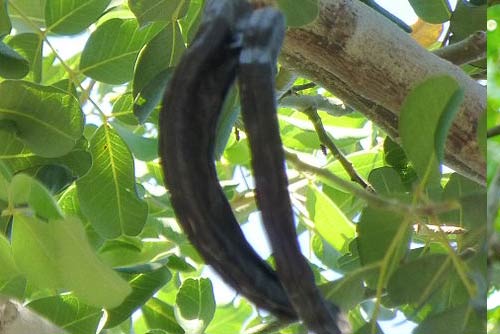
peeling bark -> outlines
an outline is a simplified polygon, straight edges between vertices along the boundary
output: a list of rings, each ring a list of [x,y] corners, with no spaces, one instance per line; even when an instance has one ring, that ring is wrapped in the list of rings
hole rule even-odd
[[[445,163],[458,172],[480,183],[485,185],[486,163],[479,150],[476,136],[479,118],[486,108],[486,89],[468,76],[460,68],[419,46],[413,39],[394,24],[359,1],[345,0],[320,0],[320,15],[313,23],[299,28],[292,28],[287,31],[286,37],[280,61],[284,66],[318,83],[352,106],[356,108],[388,133],[393,139],[398,140],[399,111],[405,98],[413,87],[432,76],[440,74],[446,74],[454,77],[465,90],[465,101],[450,131],[446,146]],[[415,132],[419,131],[419,124],[415,124]]]

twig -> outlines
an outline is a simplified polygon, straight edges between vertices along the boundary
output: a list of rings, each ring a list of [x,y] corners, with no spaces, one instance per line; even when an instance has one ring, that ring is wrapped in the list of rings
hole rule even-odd
[[[290,324],[290,323],[283,321],[278,320],[267,323],[261,324],[250,328],[245,331],[244,334],[270,334],[275,333],[282,329]]]
[[[301,161],[296,154],[285,150],[285,154],[287,161],[299,168],[299,171],[312,173],[330,181],[345,190],[365,201],[371,206],[390,211],[401,213],[401,212],[413,215],[423,215],[427,216],[455,210],[461,206],[457,201],[448,201],[435,204],[415,205],[410,205],[391,198],[385,198],[363,189],[361,189],[350,182],[343,179],[335,175],[328,170],[316,167]]]
[[[471,63],[486,58],[486,33],[483,31],[478,31],[463,40],[436,50],[433,53],[438,56],[451,62],[456,65],[462,65]]]
[[[477,80],[487,80],[487,70],[485,69],[480,72],[476,73],[470,75],[472,79]]]
[[[313,82],[310,82],[305,84],[293,86],[291,90],[292,95],[294,93],[296,93],[305,90],[313,88],[317,86],[317,84]]]
[[[320,117],[317,112],[316,108],[308,108],[303,111],[309,118],[313,124],[315,129],[322,144],[326,146],[332,153],[336,159],[338,159],[341,164],[350,177],[351,180],[361,185],[363,188],[372,192],[375,192],[373,188],[362,176],[358,174],[351,162],[347,160],[347,159],[343,154],[336,146],[327,133],[323,125]]]
[[[291,94],[289,95],[285,95],[280,101],[278,106],[283,107],[293,108],[300,111],[303,111],[307,109],[314,108],[318,110],[324,111],[333,116],[343,116],[352,113],[353,109],[349,107],[345,107],[345,108],[341,105],[333,103],[332,99],[330,98],[319,95],[295,95]],[[294,89],[293,87],[290,91]]]
[[[281,66],[275,81],[276,97],[279,102],[284,96],[289,94],[294,83],[299,76],[295,73],[282,66]]]
[[[492,128],[488,129],[487,134],[487,138],[496,137],[494,136],[500,135],[500,125],[498,125]]]

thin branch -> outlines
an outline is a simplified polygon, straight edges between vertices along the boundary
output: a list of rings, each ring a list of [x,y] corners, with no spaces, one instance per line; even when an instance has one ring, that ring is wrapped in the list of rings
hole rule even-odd
[[[478,31],[461,41],[436,50],[433,53],[438,56],[451,62],[456,65],[462,65],[471,63],[486,58],[486,42],[487,40],[485,31]]]
[[[361,185],[363,188],[372,192],[375,192],[372,186],[357,172],[352,164],[343,154],[337,147],[326,131],[323,125],[320,117],[317,112],[315,108],[310,108],[303,111],[306,114],[313,124],[315,129],[322,144],[326,146],[332,153],[336,159],[338,159],[341,164],[350,177],[351,180]]]
[[[312,108],[319,110],[324,111],[333,116],[343,116],[352,113],[353,109],[349,107],[344,107],[343,105],[335,104],[331,98],[326,97],[319,95],[285,95],[280,101],[278,106],[283,107],[292,108],[304,112],[304,110]]]
[[[284,96],[288,95],[294,83],[299,76],[295,73],[282,66],[281,66],[275,81],[276,97],[279,102]]]
[[[472,79],[477,80],[487,80],[487,70],[485,69],[480,72],[476,73],[470,75]]]
[[[281,320],[278,320],[274,321],[262,324],[248,328],[244,333],[245,334],[271,334],[276,333],[280,330],[289,325],[290,323]]]
[[[285,155],[288,162],[292,163],[299,171],[312,173],[326,179],[368,203],[371,206],[394,212],[428,216],[450,211],[457,209],[461,206],[457,201],[448,201],[435,204],[417,205],[410,205],[391,198],[385,198],[375,194],[372,192],[362,189],[343,179],[335,175],[329,171],[306,163],[299,159],[297,155],[289,151],[285,151]]]
[[[500,125],[498,125],[492,128],[488,129],[487,134],[487,138],[491,138],[500,135]]]
[[[293,86],[291,90],[292,95],[293,94],[295,93],[295,94],[304,90],[311,89],[311,88],[315,88],[317,85],[317,84],[313,82],[310,82],[305,84]]]

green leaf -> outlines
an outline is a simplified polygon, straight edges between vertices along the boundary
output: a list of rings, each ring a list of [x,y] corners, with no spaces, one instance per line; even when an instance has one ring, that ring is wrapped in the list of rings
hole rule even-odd
[[[245,324],[246,320],[249,319],[253,312],[253,307],[247,302],[242,299],[237,307],[236,307],[231,304],[223,306],[219,306],[216,308],[215,315],[213,319],[206,330],[206,334],[218,334],[237,333],[241,333]]]
[[[385,155],[384,157],[387,164],[399,170],[406,168],[408,164],[408,160],[404,151],[400,146],[389,137],[387,136],[384,141],[384,151]]]
[[[29,62],[15,51],[7,45],[4,42],[0,41],[0,74],[3,78],[12,79],[19,79],[24,77],[28,74],[29,70]]]
[[[484,315],[479,315],[479,319],[474,309],[473,309],[468,305],[462,305],[457,307],[446,309],[445,311],[430,315],[414,330],[413,334],[441,333],[439,334],[479,334],[487,332],[484,319]]]
[[[34,82],[41,83],[42,75],[42,60],[43,38],[39,34],[33,33],[24,33],[22,34],[17,34],[13,36],[8,36],[5,40],[5,42],[25,59],[29,62],[30,73],[27,79],[32,78]]]
[[[140,123],[144,123],[152,113],[158,105],[162,98],[164,94],[164,92],[172,73],[172,67],[157,74],[142,90],[137,97],[133,106],[134,114],[137,118]]]
[[[17,136],[31,151],[43,157],[57,157],[68,153],[75,145],[82,135],[84,118],[78,102],[73,96],[56,88],[38,85],[28,82],[7,80],[0,84],[0,122],[9,121],[13,122]]]
[[[411,225],[402,216],[392,212],[383,211],[375,208],[368,207],[363,210],[358,227],[358,238],[357,243],[360,260],[363,265],[372,264],[381,261],[385,261],[384,274],[381,276],[388,277],[395,267],[404,256],[409,246],[411,235]],[[372,275],[368,281],[369,287],[375,287],[377,283],[373,280],[377,277]]]
[[[458,248],[459,251],[464,251],[468,248],[481,249],[487,239],[487,230],[486,226],[487,216],[487,195],[486,188],[458,174],[452,174],[449,181],[446,186],[443,194],[444,200],[458,200],[461,208],[441,215],[442,221],[464,228],[469,232],[459,239]],[[481,258],[480,266],[486,263],[486,255],[479,251],[477,256]],[[473,264],[469,263],[470,267]]]
[[[72,172],[67,167],[59,165],[45,165],[38,168],[31,170],[33,176],[39,181],[48,189],[51,194],[57,194],[74,182],[74,178]]]
[[[440,162],[436,146],[438,141],[440,145],[444,145],[442,141],[442,132],[438,136],[440,139],[436,141],[437,132],[446,131],[438,128],[443,123],[449,122],[449,116],[453,115],[454,110],[448,108],[452,106],[455,107],[460,89],[456,80],[448,76],[439,75],[426,80],[412,89],[402,105],[399,125],[403,148],[406,152],[422,182],[430,182],[435,185],[439,182],[440,174]]]
[[[66,286],[73,291],[78,298],[91,305],[102,306],[109,308],[119,305],[130,292],[130,288],[126,282],[115,272],[101,262],[96,255],[87,240],[83,226],[78,219],[69,217],[64,220],[60,220],[54,221],[49,224],[54,241],[57,245],[57,253],[55,254],[61,275]]]
[[[469,6],[463,1],[458,1],[457,6],[450,20],[450,31],[452,34],[450,40],[453,44],[468,37],[476,31],[484,31],[486,26],[487,11],[488,5],[474,6]]]
[[[133,312],[142,306],[163,286],[170,280],[172,276],[169,270],[165,268],[161,268],[157,270],[149,273],[140,274],[133,276],[129,281],[129,283],[132,288],[132,293],[128,295],[121,305],[115,308],[107,310],[108,318],[104,328],[111,328],[117,326],[131,316]]]
[[[365,299],[365,289],[363,283],[362,278],[358,276],[346,276],[341,279],[323,284],[319,286],[320,290],[326,299],[337,305],[343,310],[349,310],[353,309],[361,302]]]
[[[127,146],[115,131],[107,126],[101,126],[91,139],[90,148],[94,163],[88,173],[77,181],[78,195],[82,211],[99,234],[107,238],[115,238],[123,234],[132,236],[139,235],[145,223],[148,209],[146,202],[139,198],[137,194],[134,175],[134,164],[132,156]]]
[[[127,267],[139,264],[142,264],[156,261],[157,257],[161,255],[175,247],[175,244],[168,240],[147,240],[142,242],[142,247],[140,250],[131,247],[120,240],[108,240],[100,250],[100,256],[103,260],[105,262],[114,267]]]
[[[188,11],[184,17],[178,21],[181,25],[184,39],[190,45],[196,33],[201,22],[202,15],[204,4],[204,0],[191,0],[190,5]]]
[[[27,304],[27,307],[31,309],[61,328],[71,334],[84,334],[95,333],[101,319],[103,312],[101,308],[92,307],[84,304],[74,296],[70,295],[61,295],[59,296],[53,296],[35,300]]]
[[[471,6],[467,1],[458,1],[457,6],[450,20],[450,30],[451,34],[450,39],[451,44],[456,43],[479,31],[484,31],[487,24],[487,9],[488,7],[485,1],[481,6]],[[469,66],[473,71],[477,69],[486,71],[487,67],[487,60],[483,59],[470,64]],[[488,47],[488,53],[490,49],[497,49],[494,47]],[[488,45],[491,45],[489,38],[488,40]]]
[[[0,41],[6,34],[7,36],[10,32],[12,27],[9,16],[8,17],[7,6],[7,2],[4,0],[0,0]]]
[[[390,299],[397,304],[419,304],[427,300],[433,292],[442,287],[442,284],[452,276],[456,274],[451,261],[447,255],[439,254],[433,254],[414,260],[412,260],[398,267],[389,280],[387,287]]]
[[[35,155],[27,150],[23,150],[27,153],[20,152],[13,156],[5,158],[5,164],[15,171],[25,171],[30,169],[33,170],[36,168],[34,175],[40,175],[44,168],[49,168],[57,167],[65,169],[67,173],[65,177],[67,181],[73,181],[75,177],[81,176],[87,172],[92,163],[90,154],[88,152],[80,150],[75,150],[60,158],[51,159],[43,158]],[[0,153],[0,159],[2,159],[2,155]],[[0,138],[2,137],[0,133]]]
[[[21,300],[25,298],[27,289],[27,281],[23,275],[19,275],[14,277],[8,281],[4,282],[0,282],[0,293],[1,295],[15,298]]]
[[[178,62],[185,49],[185,46],[179,26],[176,22],[169,24],[152,39],[140,52],[134,73],[133,90],[134,102],[134,112],[142,124],[147,117],[162,98],[171,71],[169,68],[174,67]]]
[[[66,215],[72,215],[77,216],[81,219],[85,219],[81,213],[79,202],[77,196],[76,190],[76,186],[72,185],[61,194],[58,199],[58,204],[62,210]]]
[[[32,32],[39,32],[39,28],[43,28],[45,26],[44,15],[45,0],[8,0],[9,4],[8,9],[9,15],[12,21],[13,26],[17,31],[22,33],[27,31]],[[27,17],[29,18],[29,23],[25,22]]]
[[[0,130],[0,142],[4,143],[4,145],[0,147],[0,159],[11,171],[18,172],[31,168],[49,165],[59,165],[64,166],[70,169],[74,177],[81,176],[87,172],[92,163],[90,154],[77,145],[68,154],[55,158],[46,158],[36,155],[24,146],[21,141],[18,140],[13,133],[5,132]]]
[[[405,193],[405,189],[403,185],[400,177],[398,173],[393,168],[389,167],[383,167],[372,170],[370,174],[368,181],[373,187],[379,195],[385,196],[400,197]]]
[[[249,164],[250,160],[250,153],[248,143],[246,138],[242,139],[238,141],[235,140],[230,137],[230,141],[234,140],[230,146],[229,144],[224,153],[224,158],[228,160],[229,163],[242,165]]]
[[[230,137],[232,133],[233,127],[238,118],[240,110],[237,106],[237,100],[238,96],[236,88],[233,86],[228,93],[223,105],[221,114],[218,119],[216,134],[214,154],[215,156],[215,160],[219,160],[221,157],[225,149]]]
[[[173,270],[180,272],[193,272],[197,270],[185,260],[185,259],[175,255],[170,255],[168,258],[167,267]]]
[[[141,48],[159,32],[163,28],[164,24],[153,24],[140,29],[136,20],[130,19],[125,20],[123,19],[113,18],[101,24],[91,35],[87,41],[81,56],[80,67],[80,71],[86,75],[96,80],[111,84],[121,84],[130,81],[133,76],[134,63]]]
[[[280,121],[280,132],[283,138],[283,145],[286,147],[305,152],[311,152],[317,149],[321,144],[316,133],[310,130],[302,129],[294,125],[289,124],[285,125]]]
[[[319,13],[319,5],[318,0],[278,0],[278,5],[285,15],[286,19],[287,26],[293,27],[297,27],[305,25],[315,20]]]
[[[383,151],[372,152],[374,151],[361,151],[351,154],[346,157],[348,161],[352,164],[354,168],[362,177],[367,178],[373,169],[384,166],[383,157]],[[350,181],[350,177],[347,173],[345,169],[339,161],[336,158],[332,163],[327,166],[328,170],[338,176]],[[330,181],[326,179],[322,179],[325,183],[329,184],[334,187],[338,186],[334,184],[330,184]]]
[[[15,264],[12,252],[11,245],[8,239],[0,232],[0,262],[2,265],[0,268],[0,287],[6,282],[10,280],[19,275],[19,270]]]
[[[346,218],[342,211],[338,208],[336,204],[332,201],[321,191],[317,187],[310,185],[308,190],[307,203],[307,207],[311,221],[314,221],[315,228],[319,234],[324,239],[334,248],[338,251],[341,251],[347,248],[347,244],[355,235],[355,227],[350,220]]]
[[[8,168],[6,164],[0,158],[0,200],[2,200],[6,202],[8,199],[8,190],[10,182],[13,176],[12,170]]]
[[[130,149],[136,159],[143,161],[151,161],[158,158],[158,140],[155,138],[146,137],[141,135],[140,131],[136,131],[137,126],[133,127],[127,126],[129,127],[123,125],[118,122],[113,122],[112,124],[113,128],[124,141]]]
[[[446,22],[450,19],[451,15],[450,9],[447,0],[409,0],[409,2],[413,8],[416,14],[423,20],[429,23],[437,24]]]
[[[134,116],[133,111],[133,97],[131,92],[127,92],[119,96],[117,100],[114,102],[113,106],[112,113],[115,118],[116,119],[125,124],[134,126],[138,125],[138,119]]]
[[[124,281],[113,271],[99,260],[87,241],[82,224],[75,218],[70,218],[55,220],[45,223],[35,218],[18,214],[14,218],[14,223],[12,237],[12,246],[15,262],[31,283],[40,288],[61,288],[74,291],[75,295],[90,305],[112,307],[120,304],[130,291],[128,284]]]
[[[57,262],[57,247],[51,234],[51,230],[47,223],[43,222],[36,218],[19,214],[14,215],[12,231],[12,251],[16,265],[25,276],[30,283],[40,288],[58,288],[64,286],[63,281],[60,275],[60,269]]]
[[[54,33],[65,35],[73,35],[81,32],[96,21],[112,0],[74,0],[70,1],[66,0],[46,0],[45,5],[45,19],[47,26],[47,30]]]
[[[165,330],[169,333],[174,334],[184,334],[184,330],[179,325],[176,320],[174,313],[174,307],[156,298],[151,298],[142,308],[141,310],[144,317],[145,321],[149,328],[156,328]]]
[[[184,281],[178,292],[176,299],[176,303],[175,314],[178,322],[188,334],[202,334],[205,330],[214,316],[215,308],[215,302],[213,292],[212,284],[210,280],[205,278],[195,279],[189,278]]]
[[[315,256],[326,266],[329,268],[336,268],[338,259],[341,255],[341,253],[335,249],[327,242],[323,238],[317,234],[313,234],[311,241],[311,246]]]
[[[24,174],[17,174],[12,179],[9,190],[9,198],[11,203],[16,206],[20,206],[28,204],[37,216],[46,219],[58,219],[63,217],[59,207],[50,193],[41,183],[29,176]]]
[[[467,230],[474,231],[477,233],[481,231],[485,233],[486,211],[486,199],[487,199],[485,187],[480,185],[461,175],[454,173],[450,177],[448,182],[445,187],[443,194],[443,200],[457,200],[461,203],[461,208],[447,213],[440,216],[447,222],[451,222],[467,229]],[[471,236],[469,232],[465,237]]]
[[[186,13],[189,7],[190,1],[186,0],[128,0],[129,7],[135,15],[141,26],[144,26],[148,23],[156,21],[171,22],[175,21],[183,17]]]
[[[437,157],[438,161],[442,162],[444,159],[446,140],[450,129],[456,116],[460,110],[460,106],[464,100],[464,88],[459,87],[453,94],[449,99],[447,104],[444,109],[442,113],[436,128],[435,139],[435,150]]]

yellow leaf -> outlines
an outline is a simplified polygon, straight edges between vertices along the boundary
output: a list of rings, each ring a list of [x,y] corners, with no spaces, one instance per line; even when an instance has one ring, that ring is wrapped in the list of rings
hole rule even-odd
[[[427,48],[431,46],[438,41],[438,39],[441,34],[443,30],[443,24],[431,24],[419,19],[416,23],[412,25],[412,31],[411,36],[423,47]]]

